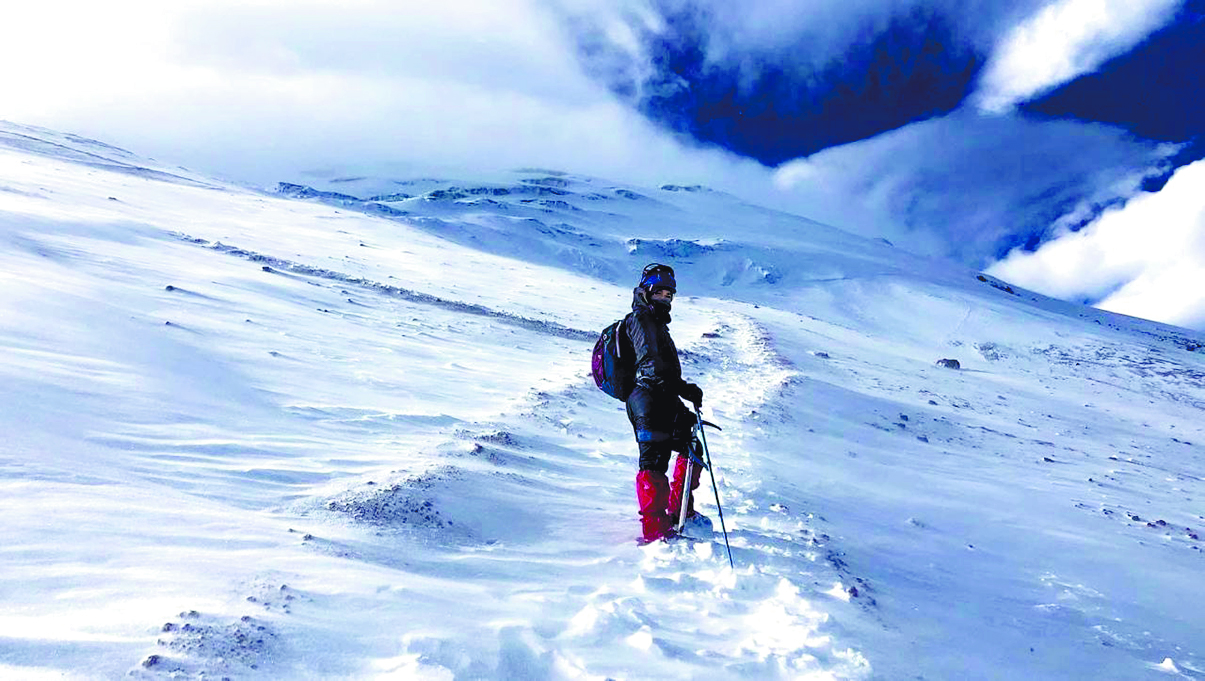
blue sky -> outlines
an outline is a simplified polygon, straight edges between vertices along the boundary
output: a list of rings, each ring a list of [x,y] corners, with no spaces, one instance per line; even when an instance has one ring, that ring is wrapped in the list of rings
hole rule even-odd
[[[48,0],[14,9],[0,31],[0,59],[14,66],[0,74],[0,118],[77,132],[223,176],[261,184],[303,179],[306,171],[352,168],[399,175],[541,165],[643,183],[704,183],[925,254],[948,257],[1047,293],[1185,325],[1205,326],[1205,297],[1192,293],[1205,278],[1205,219],[1193,180],[1204,153],[1205,0],[745,0],[449,0],[439,3],[373,0],[275,2],[117,0],[102,7],[70,0]]]

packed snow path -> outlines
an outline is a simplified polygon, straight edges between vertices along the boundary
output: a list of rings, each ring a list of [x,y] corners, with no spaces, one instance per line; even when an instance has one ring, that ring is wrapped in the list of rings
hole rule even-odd
[[[622,188],[542,171],[484,203],[427,180],[429,194],[397,201],[411,216],[395,219],[240,189],[68,135],[0,131],[0,373],[7,389],[0,402],[0,510],[7,536],[0,558],[0,676],[7,678],[1095,678],[1205,678],[1200,658],[1203,498],[1205,375],[1198,334],[1063,304],[714,193]],[[596,390],[586,372],[594,333],[629,308],[628,274],[659,258],[673,259],[692,291],[675,302],[674,332],[688,376],[706,389],[705,415],[725,428],[709,437],[737,569],[730,569],[720,536],[638,547],[634,494],[635,446],[622,406]],[[554,179],[561,195],[545,205],[522,199]],[[708,480],[699,488],[699,508],[717,522]],[[933,366],[939,357],[959,358],[960,372]]]

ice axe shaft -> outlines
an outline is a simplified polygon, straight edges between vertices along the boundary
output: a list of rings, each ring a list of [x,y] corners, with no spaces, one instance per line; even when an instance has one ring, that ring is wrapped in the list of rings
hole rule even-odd
[[[693,446],[688,444],[684,453],[687,459],[679,512],[675,527],[676,531],[681,532],[685,526],[690,506],[690,502],[693,492],[691,485],[693,478],[693,469],[697,467],[703,470],[709,470],[709,466],[700,458]],[[710,426],[718,430],[723,430],[718,425],[701,419],[696,412],[697,418],[696,429],[701,430],[704,425]]]
[[[692,485],[694,468],[697,467],[703,470],[708,470],[709,466],[700,458],[694,447],[693,442],[687,445],[683,454],[687,460],[683,482],[683,490],[680,501],[680,506],[675,528],[677,532],[682,532],[686,523],[693,493]],[[702,420],[700,417],[695,424],[695,428],[701,430],[703,424],[710,425],[718,430],[723,430],[718,426]]]
[[[685,469],[685,474],[682,484],[682,491],[680,507],[676,527],[676,531],[681,532],[685,526],[688,510],[690,506],[690,498],[692,494],[691,485],[693,470],[696,465],[696,459],[693,453],[689,453]],[[688,452],[690,448],[688,445]]]
[[[706,423],[702,418],[700,409],[697,406],[695,411],[698,418],[698,434],[705,458],[706,468],[710,474],[717,505],[717,509],[723,533],[726,548],[730,564],[730,568],[735,568],[727,533],[717,486],[704,432],[704,423]],[[683,521],[685,514],[685,503],[683,506]],[[689,463],[687,473],[690,474]],[[690,481],[688,476],[685,482]]]

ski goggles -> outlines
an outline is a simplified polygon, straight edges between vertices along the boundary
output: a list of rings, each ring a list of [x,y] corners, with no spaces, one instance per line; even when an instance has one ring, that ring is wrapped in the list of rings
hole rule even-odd
[[[640,286],[651,292],[660,289],[667,289],[676,294],[676,281],[673,269],[666,265],[656,263],[652,263],[644,268],[640,282]]]

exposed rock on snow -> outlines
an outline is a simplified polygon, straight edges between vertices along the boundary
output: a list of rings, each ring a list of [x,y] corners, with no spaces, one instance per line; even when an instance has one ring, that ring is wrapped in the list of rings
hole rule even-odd
[[[327,502],[326,507],[330,510],[346,514],[357,521],[398,528],[433,529],[441,531],[456,527],[454,521],[446,518],[437,505],[436,492],[450,481],[462,479],[465,474],[460,468],[445,466],[420,475],[405,476],[395,480],[373,485],[367,490],[352,489]]]

